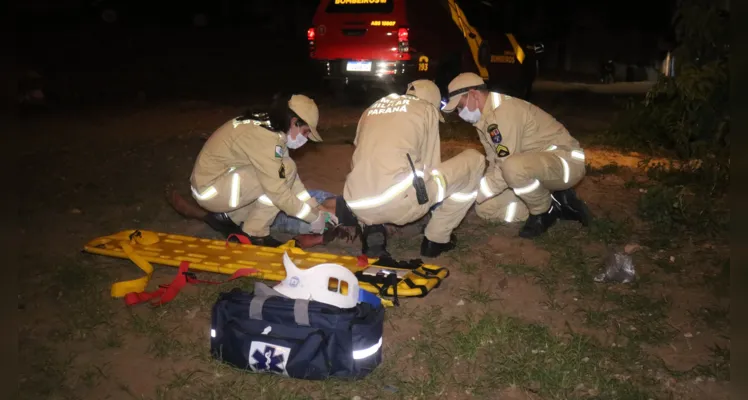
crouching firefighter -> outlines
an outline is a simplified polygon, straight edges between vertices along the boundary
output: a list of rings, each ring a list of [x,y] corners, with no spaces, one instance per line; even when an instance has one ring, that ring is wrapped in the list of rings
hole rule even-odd
[[[386,250],[387,234],[384,224],[404,225],[418,220],[434,209],[425,231],[421,246],[421,256],[435,257],[455,246],[452,232],[463,219],[476,198],[479,180],[485,167],[485,157],[475,150],[467,150],[445,162],[441,162],[440,147],[439,122],[444,121],[439,109],[441,97],[438,87],[430,80],[418,80],[411,83],[404,95],[392,94],[380,99],[363,112],[358,124],[354,143],[356,147],[352,159],[352,169],[346,179],[342,198],[335,209],[341,224],[352,219],[347,213],[351,212],[363,227],[361,237],[364,254],[372,258],[389,256]]]
[[[270,235],[270,227],[281,210],[289,216],[308,222],[312,233],[323,233],[327,221],[337,221],[334,215],[319,208],[319,204],[308,192],[297,173],[296,165],[289,155],[288,149],[297,149],[310,139],[318,142],[322,140],[316,129],[319,117],[318,108],[313,100],[303,95],[294,95],[289,98],[278,95],[268,112],[247,112],[243,116],[227,121],[210,136],[198,156],[191,177],[192,195],[199,205],[210,212],[203,218],[210,226],[226,235],[234,234],[247,237],[252,244],[277,248],[282,243]]]
[[[553,117],[536,106],[525,101],[495,92],[489,92],[482,78],[474,73],[459,74],[448,86],[449,100],[443,111],[447,113],[457,111],[462,119],[476,127],[478,135],[484,147],[489,164],[480,182],[475,213],[487,220],[511,222],[526,221],[519,233],[520,237],[531,238],[541,235],[559,219],[580,221],[585,227],[589,224],[591,216],[586,204],[577,197],[573,188],[585,177],[585,154],[577,140],[572,137],[564,126]]]

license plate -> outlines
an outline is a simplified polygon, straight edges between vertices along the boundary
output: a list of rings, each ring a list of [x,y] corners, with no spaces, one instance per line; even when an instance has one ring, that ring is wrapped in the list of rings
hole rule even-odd
[[[369,72],[371,71],[372,63],[371,61],[349,61],[347,64],[347,71],[365,72]]]

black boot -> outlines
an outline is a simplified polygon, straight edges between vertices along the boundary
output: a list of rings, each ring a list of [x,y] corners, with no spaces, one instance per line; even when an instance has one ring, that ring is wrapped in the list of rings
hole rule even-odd
[[[229,216],[225,213],[208,213],[203,219],[208,225],[215,230],[221,233],[226,236],[233,234],[244,234],[240,226],[233,222]]]
[[[283,243],[269,235],[263,237],[251,236],[247,234],[242,231],[238,233],[234,232],[234,234],[247,238],[250,242],[252,244],[256,246],[271,247],[280,247]],[[231,242],[239,242],[239,240],[233,237],[228,240]]]
[[[455,248],[456,244],[456,240],[454,236],[451,236],[449,243],[442,243],[434,242],[428,239],[424,235],[421,247],[421,255],[424,257],[428,257],[432,258],[437,257],[444,252],[450,251]]]
[[[343,226],[350,226],[348,227],[358,226],[358,221],[355,215],[348,206],[344,199],[342,195],[338,195],[340,196],[336,196],[336,205],[335,214],[338,219],[339,224]]]
[[[552,197],[561,208],[560,218],[564,220],[571,220],[580,222],[585,227],[589,226],[592,219],[592,215],[586,204],[580,199],[577,196],[573,188],[564,190],[553,192]]]
[[[556,221],[560,216],[561,212],[557,204],[552,201],[550,209],[546,212],[538,215],[530,215],[525,224],[521,229],[518,236],[525,238],[533,238],[541,235],[547,231],[550,227],[554,225]]]
[[[389,254],[386,249],[387,241],[387,232],[385,226],[380,224],[381,225],[370,225],[364,226],[361,236],[362,248],[362,253],[368,257],[373,258],[379,258],[389,256]]]

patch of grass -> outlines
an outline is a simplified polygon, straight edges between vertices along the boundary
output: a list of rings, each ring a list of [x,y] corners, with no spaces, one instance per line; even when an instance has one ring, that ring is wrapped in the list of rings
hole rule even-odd
[[[724,197],[720,197],[706,191],[699,186],[680,184],[667,185],[662,183],[648,188],[646,193],[640,197],[638,204],[639,213],[642,218],[650,222],[652,233],[661,239],[662,243],[666,245],[668,241],[663,239],[670,239],[674,236],[681,236],[685,234],[718,237],[726,236],[729,226],[729,208]],[[671,179],[668,183],[679,182]]]
[[[730,260],[729,256],[716,260],[719,267],[719,272],[715,275],[709,275],[705,276],[705,283],[710,286],[717,297],[730,297]]]
[[[611,312],[608,310],[603,310],[601,306],[600,309],[595,310],[591,309],[580,309],[575,312],[584,314],[584,318],[585,324],[591,327],[600,328],[607,326],[610,320],[610,316]]]
[[[28,371],[19,373],[19,399],[44,399],[54,397],[63,398],[72,396],[72,391],[66,384],[67,372],[72,365],[73,357],[69,356],[60,357],[56,355],[52,348],[46,345],[32,341],[21,340],[19,353],[23,365],[29,365]],[[27,358],[26,363],[23,362],[23,358]]]
[[[497,300],[492,295],[491,291],[485,289],[475,288],[469,288],[464,290],[463,291],[463,296],[471,302],[476,303],[483,304],[487,304],[491,302]]]
[[[131,315],[129,326],[136,332],[143,334],[148,337],[151,341],[148,348],[148,352],[152,353],[156,358],[160,358],[180,356],[184,356],[184,350],[189,348],[183,342],[176,338],[176,332],[182,328],[178,325],[171,329],[167,329],[167,325],[164,320],[165,312],[156,312],[151,315],[143,316],[133,313]]]
[[[70,260],[56,267],[50,277],[48,293],[54,296],[57,303],[62,306],[62,312],[56,315],[60,324],[51,324],[53,328],[49,338],[60,342],[72,339],[83,340],[92,335],[95,329],[110,322],[114,314],[113,303],[105,301],[98,295],[101,291],[102,287],[106,287],[110,282],[109,276],[102,269],[82,260]]]
[[[108,381],[109,377],[104,371],[106,364],[103,367],[98,365],[91,365],[84,369],[79,376],[79,380],[83,383],[86,388],[91,389],[99,385],[103,379]]]
[[[537,272],[535,275],[535,283],[537,283],[549,297],[553,299],[561,278],[561,272],[555,264],[551,263],[545,268],[536,270]]]
[[[631,221],[629,218],[621,220],[613,219],[609,217],[600,218],[598,217],[591,222],[588,232],[588,237],[603,243],[610,244],[620,243],[628,238],[631,233]]]
[[[507,275],[514,276],[528,276],[537,274],[537,268],[526,264],[524,260],[520,260],[520,262],[516,263],[501,263],[495,264],[495,267],[500,269],[504,271]]]
[[[729,307],[722,308],[724,307],[714,306],[716,307],[704,307],[699,309],[698,313],[693,313],[692,317],[696,319],[701,319],[708,327],[717,331],[724,331],[730,327],[730,311]]]
[[[599,167],[600,168],[594,167],[588,163],[586,166],[586,176],[614,175],[619,172],[621,168],[618,164],[614,163],[609,164]]]
[[[638,180],[635,176],[633,176],[627,180],[624,184],[624,188],[628,189],[637,188],[643,188],[647,187],[647,184]]]
[[[676,264],[671,262],[667,259],[658,259],[654,261],[654,262],[662,271],[668,274],[676,274],[680,272],[681,268]]]
[[[577,245],[560,242],[556,242],[557,237],[551,237],[546,242],[545,246],[551,254],[551,258],[547,267],[535,269],[535,278],[537,283],[542,286],[545,292],[550,296],[554,294],[558,286],[562,282],[569,281],[576,292],[581,295],[591,294],[594,289],[594,282],[593,278],[595,273],[593,270],[599,260],[597,255],[589,256]]]
[[[479,268],[478,264],[476,263],[471,262],[467,262],[465,263],[460,263],[459,266],[460,270],[464,273],[470,275],[474,275]]]
[[[513,385],[535,392],[547,399],[561,399],[583,397],[618,399],[645,399],[653,396],[640,387],[647,384],[643,378],[634,380],[638,385],[631,380],[623,382],[614,377],[616,372],[626,371],[632,367],[626,353],[612,351],[599,345],[588,337],[572,334],[568,341],[550,334],[546,327],[533,324],[524,324],[513,318],[488,315],[478,319],[465,319],[466,330],[455,334],[452,340],[454,354],[469,364],[466,368],[474,367],[479,376],[470,382],[476,395],[496,394],[496,389]]]
[[[675,377],[680,378],[692,379],[698,377],[713,377],[718,380],[723,381],[730,381],[731,379],[730,348],[723,348],[718,345],[711,347],[711,362],[707,364],[701,364],[686,372],[670,371]]]
[[[587,295],[592,293],[594,289],[593,271],[591,270],[592,260],[597,260],[597,257],[591,257],[585,254],[580,247],[572,246],[568,246],[560,253],[552,257],[552,262],[556,262],[560,264],[560,268],[566,269],[572,273],[571,277],[574,287],[578,294],[583,295]]]
[[[615,310],[611,311],[611,325],[618,329],[619,334],[627,338],[632,342],[637,343],[660,344],[665,343],[674,337],[675,331],[667,322],[667,314],[671,306],[670,298],[664,297],[656,299],[637,293],[619,293],[608,291],[605,296],[606,300],[617,306]]]
[[[106,335],[102,339],[102,347],[107,348],[119,348],[123,346],[124,341],[122,332],[116,329],[113,329],[106,333]]]

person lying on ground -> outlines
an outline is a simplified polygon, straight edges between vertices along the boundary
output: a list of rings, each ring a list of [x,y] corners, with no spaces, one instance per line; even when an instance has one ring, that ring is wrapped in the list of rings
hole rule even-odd
[[[355,228],[329,224],[328,229],[322,235],[312,232],[311,225],[307,222],[290,216],[284,212],[279,212],[270,226],[270,233],[294,235],[297,247],[307,248],[328,243],[337,239],[344,239],[351,242],[356,238],[357,233]],[[171,185],[166,188],[167,201],[183,217],[200,220],[209,224],[213,224],[211,213],[189,199],[182,197]],[[322,190],[308,190],[309,194],[318,203],[320,208],[334,214],[336,206],[336,195]],[[229,233],[221,232],[227,235]]]

